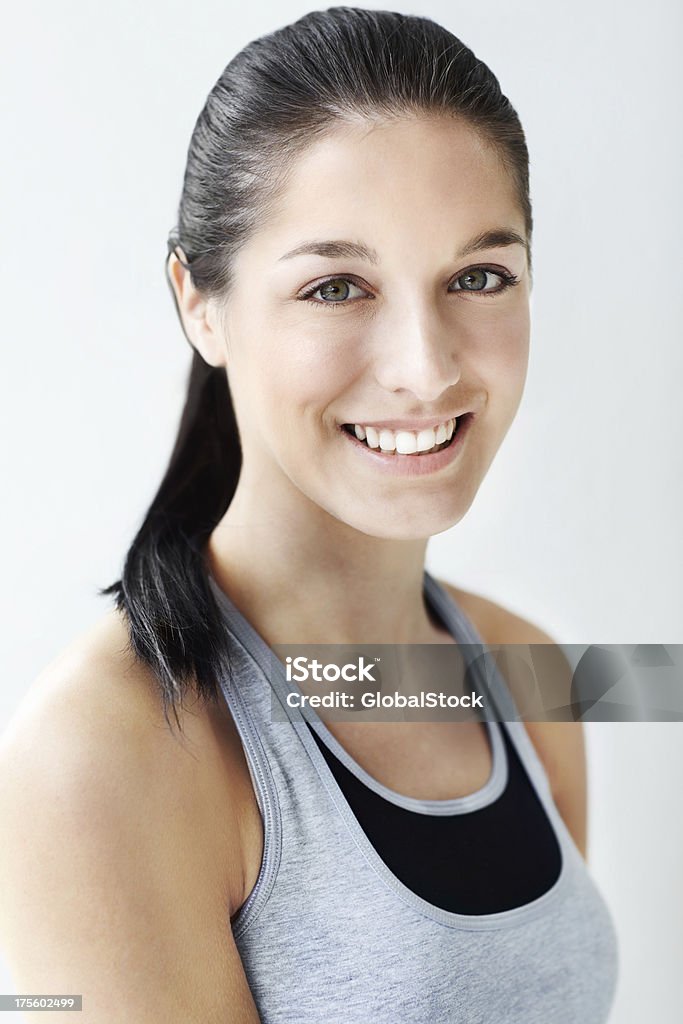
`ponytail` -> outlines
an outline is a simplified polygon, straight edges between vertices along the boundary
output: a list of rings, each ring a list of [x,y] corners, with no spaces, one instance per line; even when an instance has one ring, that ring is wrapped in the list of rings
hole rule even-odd
[[[114,595],[116,607],[127,615],[130,645],[136,657],[152,666],[159,682],[166,721],[170,706],[178,723],[177,708],[190,687],[209,702],[219,698],[218,674],[228,655],[219,610],[208,583],[203,550],[209,536],[225,512],[236,489],[241,463],[239,438],[225,369],[209,366],[195,350],[192,359],[187,395],[174,448],[163,480],[126,557],[121,579],[98,592],[102,595]]]

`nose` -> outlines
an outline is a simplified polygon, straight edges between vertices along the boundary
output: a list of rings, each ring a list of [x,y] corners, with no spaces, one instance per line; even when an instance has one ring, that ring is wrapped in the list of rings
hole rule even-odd
[[[436,311],[422,307],[415,311],[401,310],[391,324],[383,323],[381,339],[377,339],[375,375],[380,386],[388,391],[410,390],[420,401],[431,402],[439,398],[441,394],[459,381],[461,374],[461,367],[456,338],[453,333],[453,326],[447,327],[440,321]]]

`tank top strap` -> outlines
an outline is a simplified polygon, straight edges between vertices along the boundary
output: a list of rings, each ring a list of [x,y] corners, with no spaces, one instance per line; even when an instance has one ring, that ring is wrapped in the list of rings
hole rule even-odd
[[[544,767],[531,741],[509,687],[478,630],[454,598],[428,571],[424,572],[424,589],[429,601],[459,644],[468,668],[475,668],[480,689],[485,695],[487,714],[494,716],[507,730],[525,767],[544,802],[551,797],[550,784]]]

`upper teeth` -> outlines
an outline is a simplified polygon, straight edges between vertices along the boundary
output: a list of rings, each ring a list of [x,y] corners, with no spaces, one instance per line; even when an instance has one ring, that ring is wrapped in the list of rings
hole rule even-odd
[[[401,454],[411,454],[428,450],[452,438],[455,426],[455,419],[450,419],[434,428],[429,428],[418,431],[408,431],[404,430],[394,431],[383,427],[379,428],[357,424],[352,425],[357,438],[362,441],[366,441],[370,448],[379,448],[383,451],[395,451]]]

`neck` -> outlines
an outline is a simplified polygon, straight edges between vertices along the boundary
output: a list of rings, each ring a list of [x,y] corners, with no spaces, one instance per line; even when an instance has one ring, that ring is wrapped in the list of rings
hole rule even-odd
[[[299,502],[285,509],[250,501],[238,490],[229,508],[209,539],[206,552],[207,566],[221,588],[269,645],[283,643],[417,643],[446,642],[451,638],[442,625],[431,618],[423,598],[423,577],[427,539],[402,540],[371,537],[336,519],[315,504]]]

